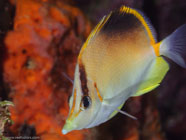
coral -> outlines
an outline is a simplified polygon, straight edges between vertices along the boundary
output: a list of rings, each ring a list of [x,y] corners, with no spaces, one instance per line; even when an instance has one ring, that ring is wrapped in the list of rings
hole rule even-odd
[[[10,140],[3,135],[5,134],[3,134],[6,128],[6,126],[11,125],[13,123],[11,119],[10,120],[10,115],[11,115],[8,109],[8,106],[13,106],[13,103],[9,101],[0,101],[0,138],[3,140]]]
[[[36,128],[36,134],[45,140],[49,139],[58,140],[62,138],[71,140],[76,138],[81,139],[85,138],[84,131],[75,131],[67,135],[62,135],[61,130],[68,113],[68,106],[67,99],[71,92],[72,84],[62,75],[62,71],[71,77],[73,76],[77,55],[82,44],[90,31],[90,25],[82,14],[81,11],[76,8],[71,6],[66,3],[59,0],[52,1],[46,0],[18,0],[14,2],[16,9],[16,13],[14,21],[14,29],[8,33],[5,39],[5,43],[7,51],[7,58],[4,63],[4,81],[10,86],[10,96],[13,100],[15,107],[9,108],[12,114],[11,118],[15,122],[11,129],[15,134],[19,134],[19,128],[25,123]]]

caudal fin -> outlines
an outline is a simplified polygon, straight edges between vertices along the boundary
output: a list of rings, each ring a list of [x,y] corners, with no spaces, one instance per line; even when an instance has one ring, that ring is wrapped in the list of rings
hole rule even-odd
[[[185,68],[186,68],[186,24],[183,25],[176,30],[170,35],[163,40],[160,45],[160,55],[161,55],[165,56],[169,58],[179,65]]]

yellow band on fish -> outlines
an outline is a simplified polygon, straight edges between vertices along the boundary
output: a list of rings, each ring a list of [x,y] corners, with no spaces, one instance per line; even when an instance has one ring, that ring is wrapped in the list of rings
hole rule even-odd
[[[152,45],[154,49],[156,56],[160,56],[160,54],[159,49],[160,51],[160,46],[161,42],[157,43],[153,45]]]
[[[102,103],[103,99],[102,96],[101,96],[96,84],[95,82],[94,85],[96,89],[98,97]]]
[[[79,110],[75,115],[76,118],[82,110],[80,108]]]

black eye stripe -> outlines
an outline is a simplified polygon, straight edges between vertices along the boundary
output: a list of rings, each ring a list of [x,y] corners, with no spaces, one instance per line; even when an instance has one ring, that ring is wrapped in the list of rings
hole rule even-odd
[[[91,105],[91,98],[88,96],[89,92],[87,85],[87,77],[85,68],[83,64],[81,62],[79,65],[79,72],[80,76],[81,86],[83,96],[81,100],[81,105],[80,105],[82,109],[86,109],[90,107],[89,106]]]
[[[85,68],[83,64],[79,64],[79,71],[80,75],[81,87],[82,91],[84,96],[88,96],[88,92],[89,92],[87,85],[87,80]]]

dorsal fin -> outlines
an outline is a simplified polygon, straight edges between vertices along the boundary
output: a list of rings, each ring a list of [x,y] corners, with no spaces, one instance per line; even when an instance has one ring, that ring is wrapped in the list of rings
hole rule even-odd
[[[90,42],[100,31],[103,32],[106,30],[106,31],[110,30],[114,31],[112,30],[118,31],[112,28],[118,28],[119,30],[123,28],[124,28],[124,24],[126,25],[125,29],[127,30],[128,26],[134,26],[129,24],[131,24],[131,21],[125,23],[121,20],[126,20],[127,13],[128,15],[128,16],[132,15],[138,19],[139,21],[144,27],[147,32],[148,36],[149,36],[151,45],[154,47],[154,43],[155,45],[157,41],[156,37],[156,33],[154,28],[150,22],[150,20],[146,17],[144,13],[139,10],[138,10],[124,6],[123,5],[120,9],[112,12],[111,11],[109,15],[103,17],[102,19],[93,30],[90,34],[86,41],[82,47],[81,51],[80,52],[78,57],[78,61],[80,61],[82,54],[86,48],[87,46]],[[114,22],[117,22],[118,19],[122,21],[120,22],[122,27],[121,27],[118,25],[117,27]],[[134,20],[133,24],[135,24],[136,21],[131,17],[129,17],[129,21],[130,19]],[[125,18],[122,17],[126,16],[125,17]]]
[[[125,13],[134,15],[143,25],[145,28],[151,40],[151,44],[153,45],[157,42],[155,29],[154,28],[150,22],[150,20],[146,17],[144,13],[139,10],[138,10],[124,6],[123,5],[120,9],[120,12],[124,12]]]

